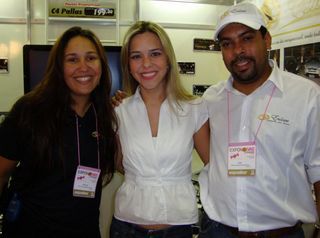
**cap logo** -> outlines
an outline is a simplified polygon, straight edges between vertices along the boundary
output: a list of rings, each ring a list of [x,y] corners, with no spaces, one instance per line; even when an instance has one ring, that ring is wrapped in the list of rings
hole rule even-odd
[[[221,20],[227,16],[232,13],[243,13],[248,12],[244,9],[232,9],[230,10],[225,12],[220,18]]]
[[[225,11],[223,15],[221,15],[220,20],[221,20],[227,16],[229,15],[229,11],[226,11],[226,13]]]
[[[243,9],[242,9],[233,9],[229,12],[236,13],[240,13],[238,12],[242,13],[247,11]]]

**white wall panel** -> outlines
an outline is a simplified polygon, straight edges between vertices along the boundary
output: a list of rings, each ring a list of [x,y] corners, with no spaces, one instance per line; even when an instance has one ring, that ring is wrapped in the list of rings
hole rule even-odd
[[[26,10],[27,6],[26,1],[16,0],[0,0],[0,27],[1,31],[0,46],[0,57],[8,57],[8,62],[9,72],[4,74],[0,74],[0,111],[8,111],[19,96],[20,97],[23,93],[23,78],[22,47],[27,40],[26,15]]]
[[[3,18],[25,18],[26,16],[26,12],[27,6],[26,1],[16,0],[0,0],[0,17]]]
[[[191,94],[192,92],[192,84],[214,84],[227,78],[229,74],[224,65],[221,54],[220,52],[204,51],[193,51],[193,39],[196,38],[213,39],[213,30],[201,30],[173,29],[166,29],[166,31],[170,37],[175,51],[178,62],[195,62],[196,67],[194,75],[181,75],[182,83]]]
[[[32,20],[33,19],[44,19],[45,17],[45,0],[31,0],[31,12],[30,12]]]
[[[15,24],[0,24],[1,33],[0,44],[0,57],[8,57],[8,62],[9,72],[4,74],[0,74],[0,111],[8,111],[19,96],[20,97],[23,93],[23,74],[22,51],[22,46],[26,43],[27,34],[25,25]]]
[[[137,5],[135,0],[121,0],[119,1],[120,9],[120,25],[121,23],[121,22],[125,22],[129,21],[130,22],[135,20],[137,16],[136,11],[136,9]]]
[[[183,24],[187,25],[189,24],[214,26],[216,22],[218,14],[224,11],[228,7],[220,5],[203,4],[169,1],[140,0],[140,19],[145,20],[149,20],[157,22],[165,23],[178,24]]]

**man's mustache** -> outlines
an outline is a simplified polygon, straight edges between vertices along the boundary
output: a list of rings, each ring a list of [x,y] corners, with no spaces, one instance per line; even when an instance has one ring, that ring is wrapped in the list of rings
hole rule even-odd
[[[231,64],[232,66],[236,64],[241,63],[241,62],[246,60],[247,61],[254,61],[255,63],[255,59],[251,57],[243,55],[240,55],[238,56],[234,59],[231,61]]]

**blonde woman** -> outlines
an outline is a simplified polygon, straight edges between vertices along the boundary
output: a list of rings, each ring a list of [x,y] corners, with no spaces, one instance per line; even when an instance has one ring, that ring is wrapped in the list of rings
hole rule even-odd
[[[192,238],[192,225],[198,221],[198,212],[195,192],[191,179],[192,150],[195,148],[206,165],[209,158],[209,129],[207,108],[202,100],[191,95],[182,87],[180,80],[174,51],[169,38],[165,31],[157,24],[150,22],[139,21],[130,28],[125,37],[122,52],[122,63],[124,91],[129,95],[116,109],[119,122],[119,136],[122,149],[122,153],[119,164],[123,165],[124,181],[116,194],[114,218],[112,222],[110,234],[111,238],[120,237],[144,237],[152,235],[169,238]]]

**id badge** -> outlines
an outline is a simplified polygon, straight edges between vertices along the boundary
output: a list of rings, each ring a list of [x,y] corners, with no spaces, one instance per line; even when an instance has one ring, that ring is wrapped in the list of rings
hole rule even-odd
[[[235,143],[229,144],[228,151],[228,175],[231,176],[254,176],[256,171],[256,147],[255,142],[245,142],[241,143]]]
[[[92,168],[79,165],[76,172],[73,189],[73,196],[77,197],[94,198],[97,184],[99,177],[100,173],[100,169]]]

